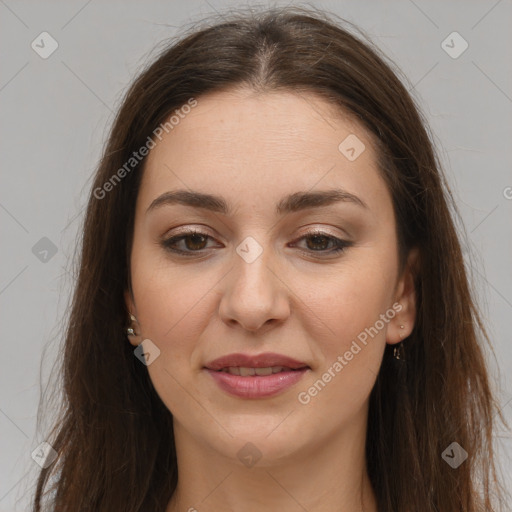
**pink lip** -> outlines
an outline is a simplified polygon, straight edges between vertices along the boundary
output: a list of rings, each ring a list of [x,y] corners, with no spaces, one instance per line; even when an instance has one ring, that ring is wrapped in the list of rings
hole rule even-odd
[[[261,398],[271,396],[279,393],[290,387],[300,380],[306,371],[310,369],[306,364],[283,355],[271,353],[258,354],[260,355],[251,356],[244,354],[231,354],[217,359],[207,364],[205,368],[220,388],[232,395],[244,398]],[[291,369],[266,376],[244,376],[233,375],[219,370],[229,367],[245,367],[254,368],[275,367],[277,365]]]

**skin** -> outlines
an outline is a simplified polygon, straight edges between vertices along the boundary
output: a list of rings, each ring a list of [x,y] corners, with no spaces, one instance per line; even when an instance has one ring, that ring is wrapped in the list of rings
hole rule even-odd
[[[162,351],[147,369],[157,392],[173,415],[179,472],[178,488],[166,511],[314,511],[377,512],[375,497],[368,479],[364,454],[369,396],[379,370],[386,342],[393,345],[409,335],[415,322],[415,293],[411,274],[418,254],[412,250],[405,270],[399,274],[396,229],[391,196],[378,171],[371,136],[353,119],[340,113],[315,94],[286,92],[256,93],[246,88],[201,95],[195,108],[150,151],[137,201],[131,264],[133,295],[126,291],[126,306],[137,319],[130,342],[135,346],[148,338]],[[208,361],[233,352],[252,353],[275,352],[295,358],[311,366],[301,381],[277,396],[261,399],[242,399],[223,392],[203,368]],[[306,404],[298,402],[298,393],[311,387],[349,349],[353,341],[398,302],[403,307],[322,390]],[[326,190],[340,187],[359,197],[368,208],[347,201],[277,216],[274,205],[293,192]],[[178,204],[168,204],[145,213],[153,199],[176,188],[221,195],[235,212],[229,216]],[[175,255],[159,243],[185,227],[196,228],[212,238],[177,242],[177,247],[194,254],[190,257]],[[338,145],[350,134],[356,134],[367,148],[352,162],[337,149]],[[342,253],[330,254],[331,241],[302,238],[315,228],[353,244]],[[235,250],[247,236],[254,237],[264,252],[249,264]],[[262,453],[256,464],[248,468],[236,454],[249,441]]]

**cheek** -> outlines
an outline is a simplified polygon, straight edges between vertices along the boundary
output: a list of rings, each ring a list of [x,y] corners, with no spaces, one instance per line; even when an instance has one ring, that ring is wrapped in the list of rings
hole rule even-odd
[[[169,265],[160,267],[148,265],[134,276],[133,285],[142,333],[146,337],[158,344],[164,346],[172,342],[174,350],[186,346],[186,338],[192,339],[202,331],[201,319],[208,316],[209,289],[211,294],[215,281],[208,279],[208,275],[202,274],[200,278],[197,272],[192,276],[185,272],[170,268]]]
[[[211,294],[217,279],[211,278],[208,272],[186,271],[182,267],[172,266],[169,262],[151,255],[141,255],[133,259],[132,274],[133,288],[142,336],[151,340],[160,350],[159,356],[147,368],[151,380],[158,394],[169,410],[177,417],[185,421],[190,413],[203,419],[201,410],[196,410],[198,404],[192,397],[198,396],[191,373],[197,349],[197,342],[205,328],[204,322],[212,318],[211,301]]]
[[[167,369],[174,374],[179,375],[192,366],[197,366],[197,342],[204,334],[216,311],[217,296],[215,291],[223,272],[215,272],[207,264],[190,262],[176,263],[169,258],[162,249],[152,247],[148,244],[142,248],[142,243],[132,256],[132,283],[142,335],[157,345],[160,350]]]
[[[326,429],[341,424],[357,413],[366,401],[374,385],[381,363],[385,346],[387,323],[381,315],[389,322],[394,315],[388,308],[389,295],[385,281],[374,280],[372,274],[366,274],[368,281],[357,279],[355,275],[340,280],[337,287],[331,287],[332,294],[325,294],[314,303],[311,318],[318,315],[324,325],[322,332],[326,334],[321,336],[318,330],[311,331],[315,335],[313,347],[320,365],[301,386],[297,393],[297,403],[304,407],[310,418],[324,416],[328,409],[331,420],[324,425]],[[337,292],[337,299],[333,298]]]
[[[351,342],[367,329],[374,325],[391,306],[393,295],[395,274],[393,262],[374,260],[363,255],[353,262],[347,260],[346,264],[322,279],[317,279],[309,283],[304,283],[302,290],[309,290],[302,295],[301,301],[311,323],[310,328],[315,334],[315,339],[326,355],[331,357],[350,346]],[[385,338],[386,329],[379,322],[379,338]]]
[[[320,415],[327,407],[339,421],[353,414],[366,400],[372,389],[380,367],[385,347],[387,327],[396,314],[392,306],[396,268],[396,261],[392,258],[379,258],[379,253],[369,249],[351,261],[347,258],[345,265],[326,279],[308,287],[310,292],[303,297],[303,302],[308,305],[309,332],[314,334],[314,350],[321,365],[301,387],[298,402],[312,412],[317,407]]]

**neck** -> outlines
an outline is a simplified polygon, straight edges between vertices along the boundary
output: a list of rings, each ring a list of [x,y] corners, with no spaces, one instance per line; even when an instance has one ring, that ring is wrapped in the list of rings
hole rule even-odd
[[[205,512],[230,511],[259,512],[263,510],[279,510],[285,512],[304,510],[315,512],[377,512],[376,499],[368,477],[365,460],[366,417],[344,426],[343,431],[333,433],[330,439],[322,439],[321,444],[312,440],[311,444],[287,456],[270,460],[263,457],[252,467],[245,467],[235,455],[231,458],[200,443],[175,421],[174,429],[178,463],[178,486],[165,512]]]

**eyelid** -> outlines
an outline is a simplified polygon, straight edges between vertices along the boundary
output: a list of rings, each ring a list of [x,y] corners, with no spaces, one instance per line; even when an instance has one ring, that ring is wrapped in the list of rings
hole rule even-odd
[[[192,232],[196,232],[200,234],[211,236],[211,230],[207,226],[200,224],[187,224],[189,225],[180,226],[169,230],[160,238],[164,239],[173,236],[171,237],[177,236],[183,234],[191,234]],[[167,235],[172,232],[171,236]]]
[[[322,226],[314,225],[308,225],[302,227],[298,238],[309,235],[314,235],[316,234],[344,240],[345,241],[349,241],[344,238],[350,238],[347,232],[342,230],[339,227],[338,230],[343,231],[343,235],[331,232],[326,228]]]
[[[182,235],[191,235],[196,234],[210,237],[211,238],[216,239],[216,235],[213,235],[206,225],[198,224],[196,225],[187,225],[178,227],[168,231],[160,237],[163,240],[176,237]],[[305,236],[318,235],[327,236],[349,242],[343,237],[351,238],[344,230],[344,236],[329,232],[326,228],[308,225],[301,228],[301,233],[294,240],[294,242]],[[168,236],[168,235],[172,230],[172,235]],[[199,225],[199,229],[195,227]]]

